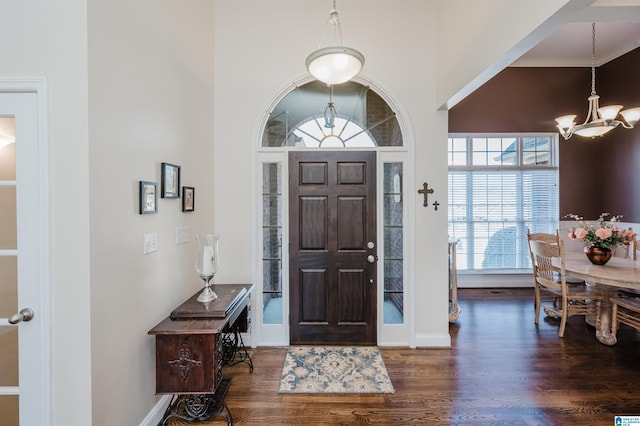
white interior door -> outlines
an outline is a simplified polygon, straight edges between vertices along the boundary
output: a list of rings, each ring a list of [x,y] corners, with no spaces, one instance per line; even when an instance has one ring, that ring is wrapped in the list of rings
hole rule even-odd
[[[49,423],[48,321],[47,317],[48,307],[46,294],[48,246],[48,207],[43,186],[47,169],[43,162],[41,127],[42,109],[38,106],[45,96],[32,88],[25,90],[24,83],[12,84],[0,80],[0,414],[2,425],[44,425]]]

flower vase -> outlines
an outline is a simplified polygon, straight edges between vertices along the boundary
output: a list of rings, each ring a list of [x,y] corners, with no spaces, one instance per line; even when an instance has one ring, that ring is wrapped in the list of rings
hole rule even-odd
[[[584,249],[586,255],[590,262],[595,265],[605,265],[609,261],[612,256],[612,252],[611,249],[603,248],[591,245],[587,245]]]
[[[208,303],[216,300],[218,296],[211,288],[211,281],[218,269],[218,235],[206,234],[204,235],[196,235],[197,248],[195,266],[196,271],[200,277],[204,282],[204,289],[197,299],[199,302]]]

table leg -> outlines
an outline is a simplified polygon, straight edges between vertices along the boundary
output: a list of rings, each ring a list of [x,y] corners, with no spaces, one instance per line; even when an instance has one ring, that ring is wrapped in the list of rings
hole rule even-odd
[[[243,362],[248,364],[250,372],[253,372],[254,367],[249,353],[243,341],[241,333],[237,326],[229,333],[225,333],[223,337],[223,360],[222,358],[223,365],[227,365],[231,366]]]
[[[611,331],[611,327],[616,325],[611,324],[612,306],[610,300],[611,295],[617,290],[604,285],[594,285],[587,282],[587,286],[591,287],[592,291],[601,296],[602,298],[600,309],[600,320],[598,323],[594,318],[591,323],[587,317],[587,322],[595,327],[596,331],[596,337],[599,342],[606,345],[611,346],[615,345],[618,341]]]
[[[231,379],[223,379],[220,384],[216,389],[214,394],[196,394],[174,395],[169,405],[166,410],[160,425],[166,426],[171,418],[177,418],[189,422],[201,422],[209,420],[213,416],[224,417],[227,421],[228,426],[234,425],[230,410],[226,404],[225,399],[227,393],[230,385]]]

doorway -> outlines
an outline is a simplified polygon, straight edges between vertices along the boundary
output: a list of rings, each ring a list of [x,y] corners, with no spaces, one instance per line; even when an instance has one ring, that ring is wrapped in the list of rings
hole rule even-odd
[[[291,151],[289,155],[289,230],[290,344],[346,344],[377,345],[377,286],[376,281],[377,259],[376,214],[376,151]]]
[[[48,171],[44,139],[45,113],[43,107],[46,96],[43,80],[27,81],[0,81],[0,137],[3,143],[0,149],[0,354],[0,409],[3,419],[7,424],[42,425],[49,423],[49,349],[46,344],[49,340],[46,295],[49,277],[46,265],[48,261],[48,195],[47,181]]]
[[[373,320],[345,316],[335,328],[356,328],[354,323],[371,324],[372,329],[357,338],[380,345],[407,344],[411,325],[407,300],[407,257],[409,240],[407,235],[411,198],[406,197],[404,178],[412,163],[411,150],[405,145],[402,126],[390,101],[380,88],[355,80],[330,88],[314,80],[298,82],[269,108],[264,119],[260,146],[257,150],[258,169],[257,198],[259,212],[256,244],[260,249],[256,280],[260,294],[255,304],[256,344],[287,345],[299,341],[300,326],[327,336],[323,321],[330,325],[330,317],[319,320],[324,314],[339,317],[339,303],[347,303],[351,298],[333,300],[326,297],[322,301],[326,306],[315,306],[322,314],[312,311],[312,305],[299,306],[311,290],[320,291],[316,284],[306,287],[300,284],[300,267],[293,275],[291,262],[323,252],[314,246],[295,255],[290,251],[304,242],[291,238],[321,238],[320,234],[313,236],[300,233],[294,237],[292,230],[308,231],[313,228],[293,224],[295,207],[300,215],[299,199],[290,195],[301,186],[304,190],[311,190],[315,184],[289,186],[296,175],[299,180],[300,161],[292,162],[290,155],[314,154],[320,157],[304,157],[303,164],[334,159],[361,161],[357,156],[369,152],[374,157],[366,165],[367,185],[371,185],[372,211],[367,211],[366,216],[374,230],[372,234],[361,231],[370,240],[362,240],[355,252],[364,259],[373,254],[373,264],[358,267],[364,276],[358,278],[356,273],[341,275],[342,283],[347,277],[370,283],[373,278],[373,296],[366,294],[359,299],[368,306],[362,315],[374,315]],[[337,173],[338,163],[309,167],[308,173],[317,173],[324,168]],[[336,219],[320,217],[312,220],[325,220],[331,226],[338,226]],[[330,113],[327,101],[332,96],[335,114]],[[319,280],[325,278],[307,273],[303,278]],[[327,279],[320,285],[336,286],[340,283],[336,284]],[[375,244],[372,250],[361,248],[369,242]],[[305,206],[311,205],[311,199],[305,199]],[[356,232],[356,228],[346,227],[349,232]]]

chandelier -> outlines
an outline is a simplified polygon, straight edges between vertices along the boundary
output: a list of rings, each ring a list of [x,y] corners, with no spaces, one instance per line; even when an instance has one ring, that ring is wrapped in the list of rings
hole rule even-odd
[[[640,107],[636,107],[621,111],[623,107],[622,105],[614,105],[599,107],[599,100],[600,96],[596,93],[595,82],[595,23],[592,23],[592,73],[591,94],[588,98],[588,111],[586,121],[582,124],[576,125],[575,121],[576,115],[566,115],[556,118],[557,127],[565,140],[570,138],[574,134],[585,137],[591,137],[602,136],[620,125],[628,129],[633,128],[636,123],[640,118]],[[619,113],[622,117],[622,120],[616,119]]]
[[[320,48],[310,54],[305,61],[305,65],[308,71],[317,79],[329,85],[343,83],[350,80],[359,73],[364,64],[364,56],[358,51],[352,48],[343,46],[339,15],[335,0],[333,0],[333,7],[330,11],[327,26],[331,26],[333,32],[334,46],[321,47],[324,36],[324,32],[320,44]]]

